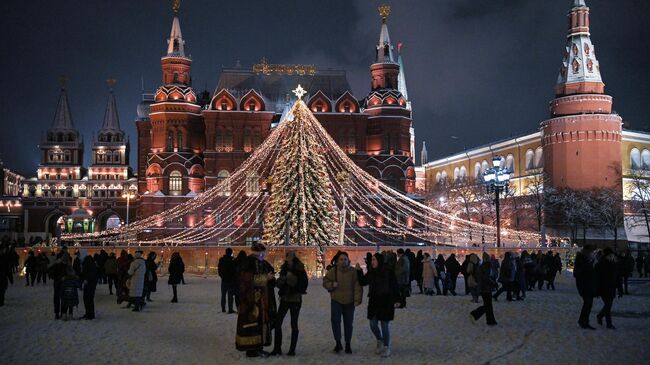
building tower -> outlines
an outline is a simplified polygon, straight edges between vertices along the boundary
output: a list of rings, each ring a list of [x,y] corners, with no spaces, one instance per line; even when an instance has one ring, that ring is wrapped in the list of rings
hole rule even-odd
[[[61,89],[52,127],[48,129],[45,138],[39,146],[41,153],[41,162],[38,169],[38,180],[79,180],[83,174],[83,157],[84,145],[79,133],[74,127],[67,95],[65,82],[67,81],[63,78],[61,80]]]
[[[408,193],[415,192],[415,173],[413,167],[413,153],[414,147],[411,140],[411,132],[412,120],[406,97],[400,91],[400,86],[398,81],[400,77],[400,66],[393,56],[393,47],[390,40],[387,24],[387,19],[390,13],[390,7],[386,5],[381,5],[378,10],[382,19],[379,41],[376,47],[376,55],[375,62],[370,66],[371,82],[371,92],[363,101],[364,113],[369,115],[367,129],[367,151],[370,156],[367,167],[376,167],[380,172],[379,178],[385,183]]]
[[[140,184],[141,193],[154,195],[158,197],[171,196],[177,197],[190,195],[204,191],[204,172],[202,153],[204,146],[204,129],[201,114],[201,108],[197,103],[197,97],[191,85],[190,71],[192,60],[185,52],[185,41],[182,36],[179,17],[180,0],[174,0],[174,15],[166,55],[161,58],[163,84],[157,90],[154,95],[154,102],[149,106],[148,121],[144,118],[137,122],[139,139],[151,138],[142,145],[149,145],[145,176],[139,176],[140,182],[146,178],[146,189]],[[143,211],[146,211],[146,202],[143,202]],[[163,204],[157,204],[157,208],[163,208]],[[142,212],[146,216],[154,212]]]
[[[127,180],[130,174],[129,159],[130,145],[125,133],[120,127],[118,114],[115,97],[113,90],[115,80],[111,79],[107,81],[109,89],[109,93],[102,126],[93,142],[92,151],[92,161],[88,174],[89,180]]]
[[[604,93],[604,86],[594,48],[590,38],[589,9],[583,0],[574,0],[573,5],[568,15],[568,28],[567,43],[555,90],[555,98],[550,103],[550,118],[541,123],[544,158],[544,169],[548,174],[552,185],[558,188],[587,189],[619,186],[621,179],[621,154],[622,118],[612,111],[612,97]]]

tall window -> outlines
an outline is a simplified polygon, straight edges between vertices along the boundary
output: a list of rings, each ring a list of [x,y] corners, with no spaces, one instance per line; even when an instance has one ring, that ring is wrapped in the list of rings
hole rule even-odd
[[[256,172],[252,172],[250,173],[249,173],[246,179],[246,194],[249,196],[253,196],[259,192],[259,176]]]
[[[180,172],[178,171],[174,171],[170,173],[169,178],[169,191],[170,195],[180,195],[182,192],[182,176]]]
[[[181,131],[178,131],[177,134],[177,146],[178,150],[181,150],[183,147],[183,135]]]
[[[243,150],[246,152],[250,152],[252,151],[251,138],[251,134],[250,130],[246,129],[244,130],[243,141]]]
[[[223,183],[223,185],[221,189],[220,190],[220,195],[225,196],[229,196],[230,194],[230,184],[229,180],[230,174],[227,170],[220,170],[217,176],[217,183],[218,185]]]
[[[168,131],[167,140],[167,151],[169,152],[173,151],[173,133],[172,131]]]

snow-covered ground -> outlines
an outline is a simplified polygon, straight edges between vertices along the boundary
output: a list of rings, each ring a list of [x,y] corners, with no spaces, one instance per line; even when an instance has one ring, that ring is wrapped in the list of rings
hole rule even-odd
[[[234,348],[236,315],[220,313],[218,279],[189,276],[186,285],[179,287],[179,304],[170,304],[171,288],[166,285],[166,278],[161,278],[158,291],[142,313],[134,313],[117,305],[104,284],[98,287],[96,299],[97,320],[54,321],[50,285],[25,288],[22,280],[8,289],[5,307],[0,307],[0,364],[210,364],[249,363],[328,364],[343,363],[366,364],[399,362],[403,364],[590,364],[647,364],[650,358],[650,286],[635,287],[635,294],[614,301],[614,323],[619,329],[612,331],[599,326],[596,331],[580,330],[576,324],[580,302],[570,277],[559,278],[556,292],[530,292],[525,302],[505,302],[505,294],[495,306],[498,327],[488,328],[482,320],[474,325],[467,314],[476,306],[465,296],[432,297],[416,295],[409,298],[407,309],[397,311],[396,320],[392,323],[393,355],[389,360],[379,359],[373,352],[375,343],[366,320],[366,299],[356,313],[352,355],[330,353],[334,345],[329,324],[329,298],[319,281],[312,281],[304,301],[300,319],[300,338],[296,358],[279,357],[266,360],[248,359]],[[289,324],[288,317],[285,321],[284,352],[288,349]],[[602,304],[596,300],[592,317],[595,326],[595,314]],[[83,304],[74,316],[83,315]]]

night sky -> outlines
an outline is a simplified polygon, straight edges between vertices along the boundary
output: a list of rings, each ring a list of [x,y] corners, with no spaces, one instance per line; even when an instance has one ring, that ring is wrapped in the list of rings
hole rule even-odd
[[[535,130],[546,117],[566,41],[566,15],[574,0],[403,0],[387,2],[393,7],[388,23],[393,45],[402,40],[408,90],[412,102],[418,154],[423,140],[427,142],[430,160],[471,147]],[[171,1],[161,0],[82,0],[48,1],[3,0],[0,4],[0,30],[2,38],[0,105],[0,157],[7,167],[33,177],[39,160],[37,144],[53,119],[59,91],[58,77],[66,74],[74,125],[84,134],[87,166],[93,133],[101,127],[107,94],[106,79],[114,78],[121,125],[131,137],[131,164],[135,166],[137,146],[135,119],[143,78],[146,91],[151,92],[161,83],[160,57],[164,55],[172,20]],[[233,66],[238,59],[246,68],[266,56],[270,63],[314,63],[319,68],[346,69],[355,95],[361,100],[369,91],[369,70],[381,24],[376,8],[381,2],[368,0],[282,1],[240,0],[236,1],[184,0],[181,6],[180,20],[187,51],[193,58],[192,74],[195,90],[214,90],[222,66]],[[586,0],[591,9],[591,32],[608,94],[614,97],[614,109],[622,115],[628,129],[650,129],[647,104],[650,100],[650,29],[645,22],[650,12],[650,0]]]

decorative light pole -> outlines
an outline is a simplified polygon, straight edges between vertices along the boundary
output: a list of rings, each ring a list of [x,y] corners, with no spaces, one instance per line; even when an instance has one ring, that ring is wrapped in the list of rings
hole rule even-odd
[[[135,194],[132,192],[127,190],[127,191],[123,193],[122,198],[128,199],[127,200],[126,219],[126,224],[128,227],[129,223],[129,214],[130,200],[135,198]]]
[[[490,193],[494,192],[495,196],[494,201],[496,208],[496,221],[497,235],[496,239],[497,243],[497,247],[501,247],[500,226],[500,194],[503,192],[507,192],[511,173],[509,169],[501,166],[501,156],[494,156],[493,161],[493,167],[486,170],[483,174],[483,180],[489,194]]]

